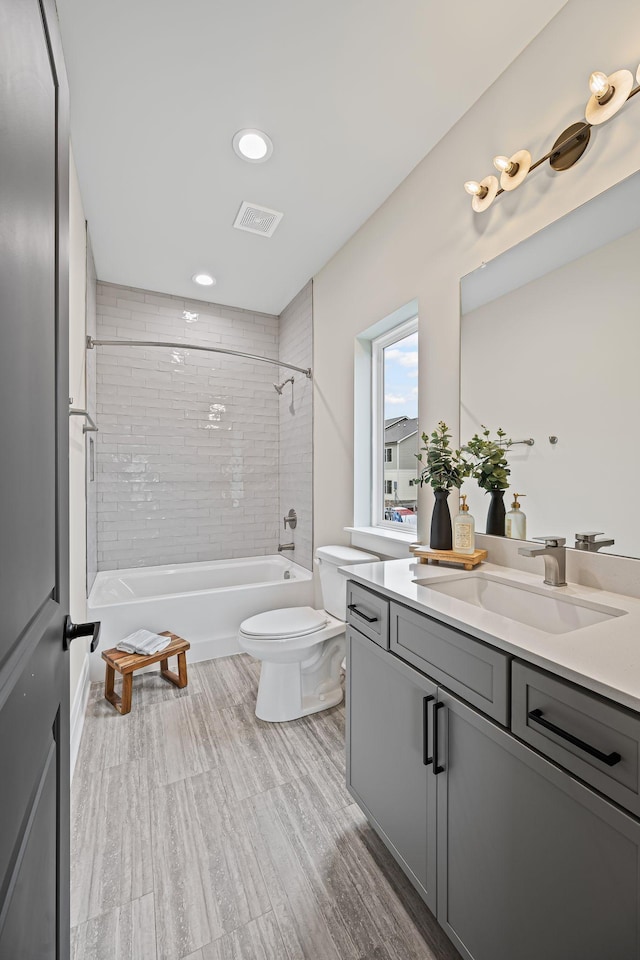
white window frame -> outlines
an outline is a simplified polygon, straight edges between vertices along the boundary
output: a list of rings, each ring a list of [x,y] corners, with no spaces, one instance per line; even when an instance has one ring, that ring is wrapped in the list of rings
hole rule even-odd
[[[393,530],[402,530],[404,524],[384,519],[384,452],[385,448],[384,427],[384,349],[414,333],[419,331],[418,315],[410,319],[398,324],[383,334],[371,340],[371,485],[372,492],[371,513],[371,526]]]

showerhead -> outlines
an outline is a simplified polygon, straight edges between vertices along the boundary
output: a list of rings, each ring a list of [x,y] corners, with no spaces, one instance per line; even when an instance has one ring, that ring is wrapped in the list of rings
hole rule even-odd
[[[294,377],[292,376],[284,381],[280,384],[273,384],[274,388],[279,395],[282,395],[283,390],[286,384],[289,383],[294,384]]]

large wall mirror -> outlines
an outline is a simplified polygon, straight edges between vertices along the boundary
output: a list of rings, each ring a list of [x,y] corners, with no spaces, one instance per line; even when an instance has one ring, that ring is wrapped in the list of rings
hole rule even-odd
[[[564,536],[571,547],[577,532],[602,531],[615,540],[615,545],[602,551],[640,558],[640,171],[464,278],[461,284],[461,438],[464,442],[484,425],[503,428],[514,441],[535,440],[532,446],[517,442],[510,450],[511,484],[504,498],[509,511],[513,490],[527,495],[521,504],[527,516],[527,538],[553,534]],[[479,531],[483,531],[489,499],[469,480],[464,484]]]

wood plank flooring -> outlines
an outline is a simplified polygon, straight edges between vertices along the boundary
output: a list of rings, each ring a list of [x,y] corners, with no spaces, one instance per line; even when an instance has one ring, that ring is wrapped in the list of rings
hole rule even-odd
[[[151,672],[135,677],[132,713],[121,717],[103,698],[103,687],[96,683],[92,689],[73,786],[72,833],[72,960],[461,960],[344,788],[344,706],[290,723],[266,724],[253,714],[260,665],[244,654],[189,666],[189,686],[181,691]]]

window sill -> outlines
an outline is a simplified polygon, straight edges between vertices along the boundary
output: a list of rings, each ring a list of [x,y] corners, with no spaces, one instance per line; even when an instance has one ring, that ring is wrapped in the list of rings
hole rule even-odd
[[[345,527],[345,531],[350,533],[352,545],[379,554],[396,559],[410,558],[411,554],[409,549],[410,545],[417,542],[417,532],[405,533],[381,527]]]

